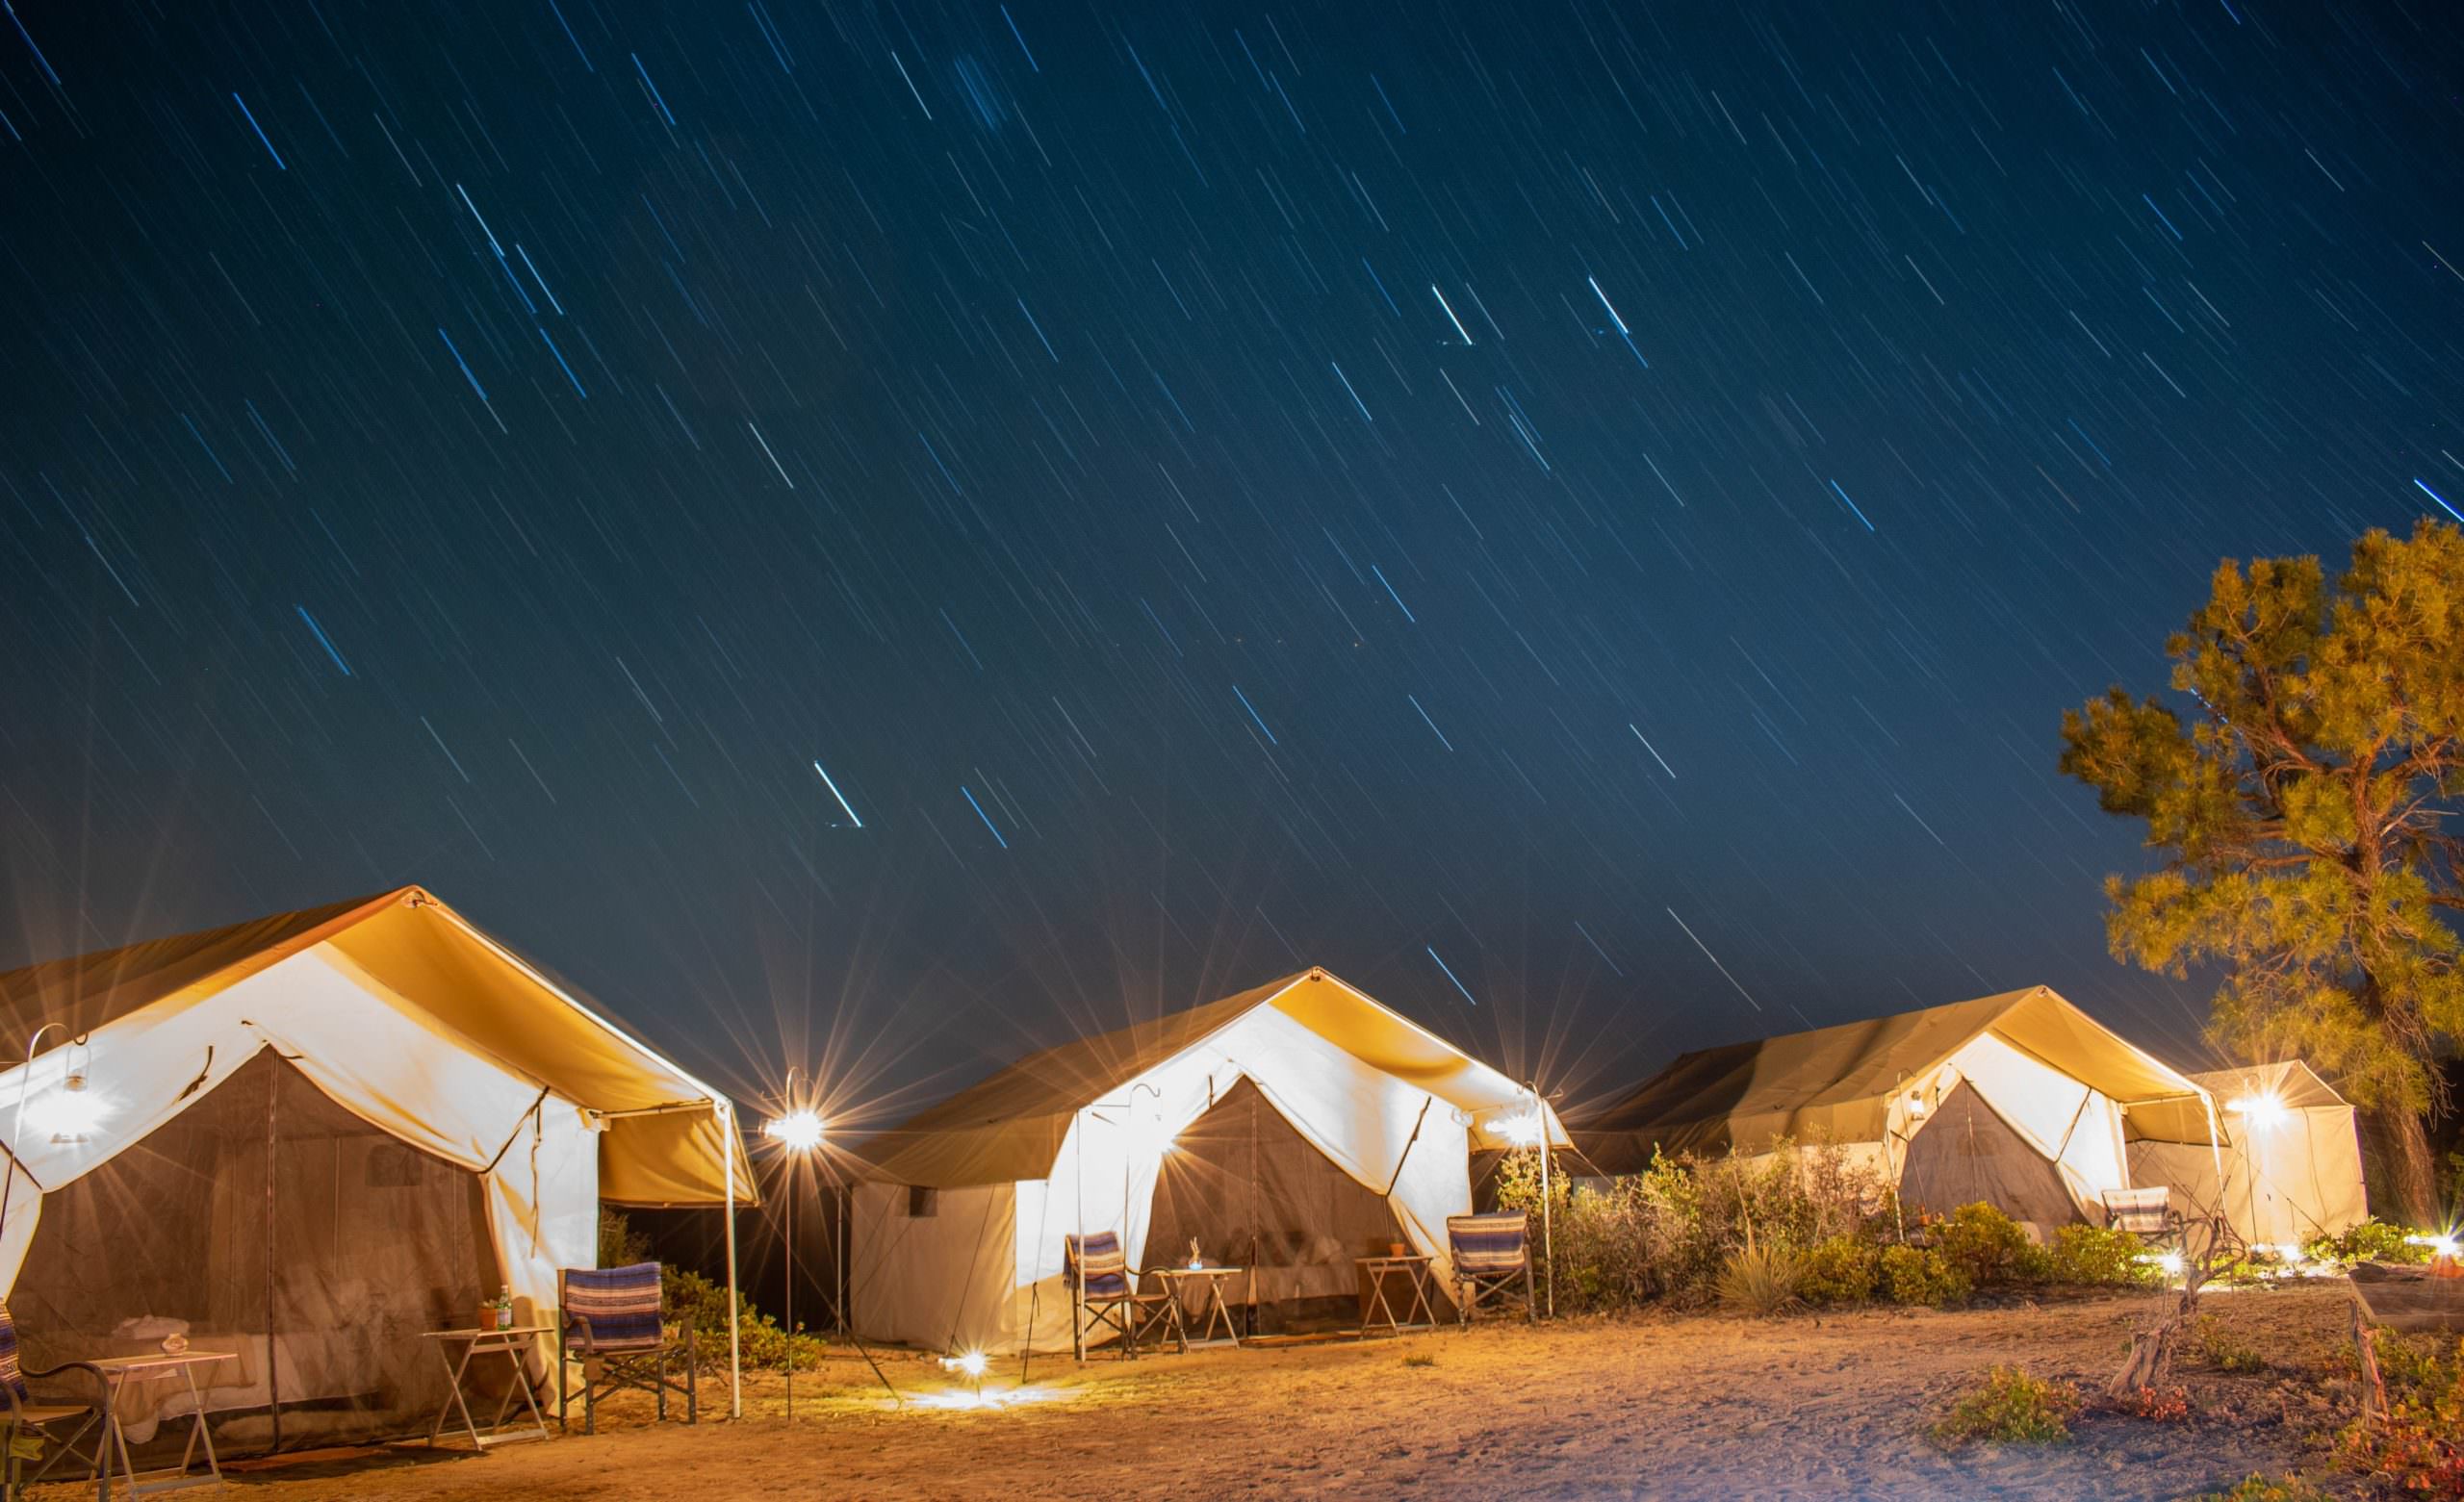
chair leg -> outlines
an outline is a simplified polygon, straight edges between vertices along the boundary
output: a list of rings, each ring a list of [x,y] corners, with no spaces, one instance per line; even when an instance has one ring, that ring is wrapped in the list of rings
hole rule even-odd
[[[599,1385],[591,1380],[586,1357],[584,1365],[585,1431],[586,1435],[595,1435],[596,1403]]]

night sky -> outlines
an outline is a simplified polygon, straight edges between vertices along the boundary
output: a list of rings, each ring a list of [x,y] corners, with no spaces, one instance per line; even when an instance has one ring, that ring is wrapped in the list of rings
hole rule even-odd
[[[2464,500],[2464,33],[2448,8],[2198,0],[2173,5],[1069,6],[12,0],[0,35],[0,884],[2,965],[419,881],[742,1093],[816,1067],[841,1121],[884,1120],[1022,1050],[1322,964],[1480,1053],[1581,1099],[1687,1048],[2045,981],[2139,1036],[2190,1051],[2208,988],[2132,973],[2106,957],[2098,878],[2138,864],[2137,833],[2055,775],[2059,712],[2118,679],[2145,690],[2220,555],[2324,551]]]

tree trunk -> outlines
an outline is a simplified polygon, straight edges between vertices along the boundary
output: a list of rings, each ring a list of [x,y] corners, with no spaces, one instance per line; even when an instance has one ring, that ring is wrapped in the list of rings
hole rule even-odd
[[[2436,1229],[2444,1224],[2439,1210],[2436,1176],[2424,1118],[2407,1110],[2383,1108],[2361,1111],[2372,1173],[2368,1187],[2372,1210],[2381,1217],[2406,1226]]]

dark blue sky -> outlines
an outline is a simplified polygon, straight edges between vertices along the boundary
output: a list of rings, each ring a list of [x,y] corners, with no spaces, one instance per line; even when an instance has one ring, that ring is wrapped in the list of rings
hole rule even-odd
[[[2059,711],[2118,678],[2145,688],[2220,555],[2325,550],[2464,496],[2457,332],[2464,310],[2464,41],[2440,7],[2296,5],[1159,7],[228,3],[17,0],[0,38],[0,964],[420,880],[739,1089],[820,1066],[842,1114],[881,1114],[1034,1043],[1197,1001],[1317,961],[1495,1058],[1584,1095],[1686,1047],[2044,981],[2143,1036],[2191,1037],[2204,990],[2128,973],[2104,955],[2097,878],[2137,862],[2136,836],[2054,775]]]

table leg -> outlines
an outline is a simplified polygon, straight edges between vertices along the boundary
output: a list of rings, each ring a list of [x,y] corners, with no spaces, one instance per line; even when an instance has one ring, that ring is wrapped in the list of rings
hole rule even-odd
[[[1372,1325],[1373,1313],[1382,1309],[1385,1312],[1386,1323],[1391,1332],[1397,1328],[1394,1312],[1385,1293],[1385,1271],[1381,1269],[1372,1274],[1372,1298],[1364,1312],[1360,1338],[1367,1339]]]
[[[132,1497],[140,1494],[131,1450],[121,1418],[121,1399],[126,1384],[126,1377],[123,1373],[114,1383],[110,1390],[110,1418],[107,1426],[106,1452],[116,1448],[119,1456],[121,1472]]]
[[[522,1347],[530,1337],[526,1337],[523,1343],[506,1346],[513,1369],[513,1381],[522,1393],[533,1415],[534,1425],[541,1439],[550,1438],[545,1424],[544,1415],[528,1379]],[[508,1405],[511,1394],[507,1394]]]
[[[192,1463],[192,1450],[198,1443],[202,1445],[210,1473],[218,1484],[222,1479],[204,1412],[202,1395],[195,1379],[193,1365],[183,1365],[182,1371],[192,1399],[192,1429],[190,1444],[184,1448],[181,1471],[185,1476]]]
[[[1404,1322],[1408,1324],[1425,1324],[1433,1327],[1435,1323],[1432,1304],[1430,1298],[1431,1274],[1425,1264],[1416,1264],[1412,1267],[1413,1300],[1410,1312],[1416,1312],[1422,1317],[1417,1320],[1407,1318]]]
[[[458,1410],[475,1450],[484,1448],[475,1420],[468,1407],[464,1389],[465,1377],[477,1348],[477,1340],[465,1342],[463,1357],[458,1364],[444,1353],[443,1342],[439,1342],[440,1361],[446,1364],[449,1372],[449,1397],[430,1432],[428,1443],[433,1446],[448,1414]]]

